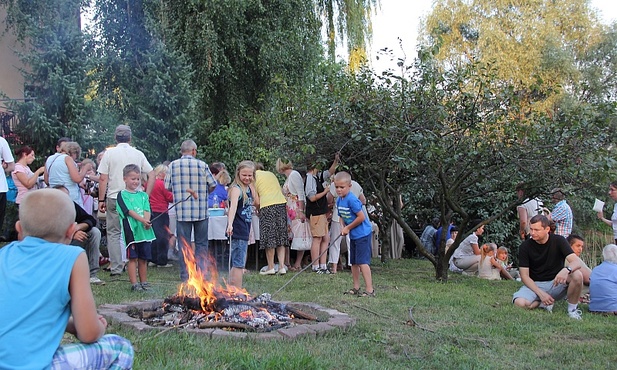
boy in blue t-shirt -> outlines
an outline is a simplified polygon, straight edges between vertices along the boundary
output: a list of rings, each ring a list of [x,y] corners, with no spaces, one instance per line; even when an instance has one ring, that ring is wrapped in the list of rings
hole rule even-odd
[[[156,239],[150,219],[151,215],[148,195],[144,192],[138,190],[141,183],[141,172],[139,166],[132,164],[124,166],[123,173],[123,179],[127,188],[118,193],[117,202],[117,209],[121,224],[122,236],[126,246],[126,256],[128,259],[127,269],[132,291],[138,291],[147,290],[150,286],[147,280],[147,264],[151,257],[151,242]],[[139,282],[137,282],[137,272],[139,275]]]
[[[335,175],[334,182],[337,195],[337,207],[342,228],[341,233],[344,236],[349,234],[351,242],[350,245],[350,261],[352,266],[353,288],[345,293],[365,297],[374,297],[375,294],[372,282],[371,269],[370,269],[372,229],[367,216],[363,210],[361,201],[351,192],[351,176],[346,172],[340,172]],[[360,292],[360,275],[361,273],[365,283],[366,291]]]
[[[89,266],[85,251],[81,247],[68,245],[76,230],[74,204],[68,195],[54,189],[41,189],[27,194],[21,202],[16,227],[20,239],[0,249],[0,330],[0,369],[132,369],[134,352],[130,342],[126,339],[112,334],[105,335],[107,320],[98,314],[89,279]],[[65,332],[75,335],[79,342],[61,344]]]

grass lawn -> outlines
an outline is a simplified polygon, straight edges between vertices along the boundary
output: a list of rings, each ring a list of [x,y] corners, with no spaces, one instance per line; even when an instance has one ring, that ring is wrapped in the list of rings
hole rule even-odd
[[[377,298],[359,298],[341,293],[352,286],[350,273],[346,271],[333,275],[320,275],[303,272],[273,299],[303,302],[314,302],[349,314],[357,319],[357,324],[346,331],[335,331],[313,339],[306,338],[294,341],[212,340],[171,330],[154,338],[156,332],[141,334],[119,327],[109,327],[107,331],[129,337],[136,349],[135,369],[195,369],[204,368],[227,369],[408,369],[527,369],[614,368],[617,361],[615,345],[617,339],[616,318],[589,314],[585,305],[580,307],[583,311],[583,321],[567,318],[565,301],[556,303],[553,314],[540,310],[529,311],[516,308],[510,303],[512,294],[522,283],[505,281],[489,281],[453,274],[447,284],[434,281],[432,265],[425,260],[394,260],[385,265],[375,261],[372,267]],[[131,292],[126,275],[115,281],[102,271],[99,275],[108,285],[93,287],[96,303],[115,303],[165,297],[175,292],[179,281],[176,267],[169,269],[149,268],[149,280],[154,286],[152,290],[140,293]],[[253,296],[265,292],[274,293],[293,276],[262,276],[253,271],[244,277],[245,287]],[[421,327],[407,326],[410,306],[415,320]]]

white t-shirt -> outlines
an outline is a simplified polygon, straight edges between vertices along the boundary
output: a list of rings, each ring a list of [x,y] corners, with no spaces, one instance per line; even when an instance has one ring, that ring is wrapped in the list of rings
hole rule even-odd
[[[126,165],[131,164],[135,164],[140,168],[142,173],[148,173],[152,171],[152,167],[142,152],[132,147],[126,143],[119,143],[116,147],[108,149],[102,159],[98,169],[99,173],[108,175],[108,181],[107,196],[112,199],[116,199],[119,192],[125,188],[125,184],[123,178],[123,170]]]
[[[9,145],[7,141],[2,137],[0,137],[0,161],[7,163],[13,163],[14,159]],[[8,192],[8,185],[5,174],[4,176],[0,176],[0,193],[4,193]]]
[[[459,258],[471,256],[475,255],[472,244],[478,245],[478,236],[474,233],[473,233],[463,240],[459,246],[455,251],[452,257],[455,258]]]

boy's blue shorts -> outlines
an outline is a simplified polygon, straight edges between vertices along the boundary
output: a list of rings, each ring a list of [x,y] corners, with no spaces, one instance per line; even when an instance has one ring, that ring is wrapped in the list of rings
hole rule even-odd
[[[231,242],[231,266],[235,268],[240,268],[244,269],[245,267],[247,252],[248,244],[248,240],[233,239],[232,237]]]
[[[372,234],[367,235],[367,236],[356,239],[352,239],[350,243],[350,254],[349,258],[352,265],[360,265],[365,264],[370,265],[370,262],[372,254]]]
[[[128,259],[133,259],[138,258],[136,259],[150,260],[152,259],[151,254],[151,241],[146,241],[148,242],[143,242],[133,243],[127,248],[126,253]]]

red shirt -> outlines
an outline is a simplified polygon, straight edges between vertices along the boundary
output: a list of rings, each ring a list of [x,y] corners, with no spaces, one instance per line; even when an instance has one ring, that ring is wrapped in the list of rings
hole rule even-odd
[[[150,200],[150,206],[152,212],[161,213],[166,212],[170,203],[173,202],[173,193],[165,188],[163,180],[156,178],[154,186],[149,198]]]

